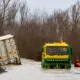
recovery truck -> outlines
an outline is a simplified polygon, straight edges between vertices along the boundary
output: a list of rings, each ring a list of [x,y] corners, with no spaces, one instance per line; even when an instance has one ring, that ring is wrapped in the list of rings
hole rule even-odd
[[[66,69],[70,69],[71,67],[71,59],[72,51],[72,47],[68,44],[64,42],[56,42],[52,43],[46,43],[41,47],[42,57],[42,61],[41,62],[42,68],[55,68]]]

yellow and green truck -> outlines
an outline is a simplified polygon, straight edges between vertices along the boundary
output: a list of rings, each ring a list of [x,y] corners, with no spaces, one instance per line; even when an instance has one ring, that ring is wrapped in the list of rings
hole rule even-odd
[[[68,44],[64,42],[55,42],[53,43],[46,43],[41,47],[42,57],[42,63],[41,61],[42,68],[58,68],[62,69],[65,68],[70,69],[71,67],[71,59],[72,51],[72,47]]]

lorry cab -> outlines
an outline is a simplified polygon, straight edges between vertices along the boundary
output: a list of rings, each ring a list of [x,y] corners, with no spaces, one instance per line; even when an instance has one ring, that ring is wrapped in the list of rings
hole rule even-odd
[[[41,61],[42,68],[71,68],[71,58],[72,50],[71,46],[64,42],[57,42],[53,43],[45,43],[41,49],[42,55],[42,63]]]

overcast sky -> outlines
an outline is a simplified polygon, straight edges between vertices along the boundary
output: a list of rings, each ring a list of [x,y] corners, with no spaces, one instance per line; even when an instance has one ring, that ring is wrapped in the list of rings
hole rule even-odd
[[[76,2],[80,0],[26,0],[27,2],[27,4],[31,12],[32,12],[36,9],[39,9],[40,11],[44,11],[44,10],[48,12],[50,14],[55,10],[60,9],[64,10],[68,9],[71,5],[76,3]],[[23,1],[24,0],[22,0],[22,1]]]

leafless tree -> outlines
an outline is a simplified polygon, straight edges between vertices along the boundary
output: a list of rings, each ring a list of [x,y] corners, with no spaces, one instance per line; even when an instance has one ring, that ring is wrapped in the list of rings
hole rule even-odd
[[[14,19],[18,10],[17,6],[16,8],[18,2],[16,3],[17,2],[12,3],[11,4],[12,0],[2,0],[1,10],[0,11],[1,15],[0,26],[0,35],[4,35],[4,31],[9,27],[5,25],[7,24],[5,23],[9,23],[7,22],[11,23],[9,21],[11,21],[11,19]]]

